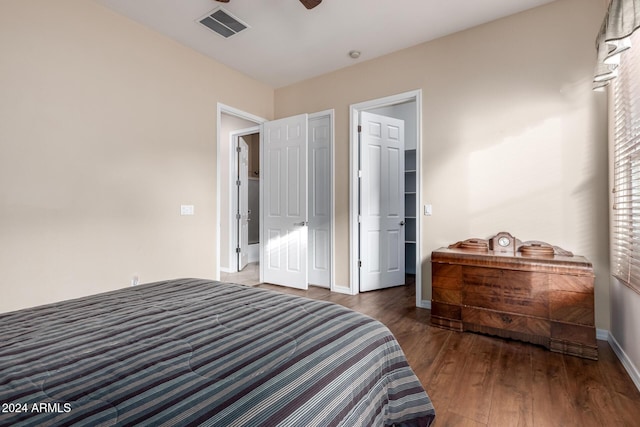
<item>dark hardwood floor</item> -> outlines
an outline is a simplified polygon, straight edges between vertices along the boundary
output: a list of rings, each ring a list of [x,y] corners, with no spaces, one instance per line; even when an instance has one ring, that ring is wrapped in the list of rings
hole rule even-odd
[[[598,341],[599,361],[593,361],[551,352],[539,346],[466,332],[462,333],[445,330],[430,325],[430,310],[415,308],[415,286],[405,286],[351,296],[332,293],[327,289],[312,287],[306,292],[262,283],[259,287],[337,303],[375,318],[383,323],[393,332],[403,349],[410,364],[422,383],[433,402],[436,412],[435,427],[493,426],[543,426],[640,426],[640,394],[607,342]]]

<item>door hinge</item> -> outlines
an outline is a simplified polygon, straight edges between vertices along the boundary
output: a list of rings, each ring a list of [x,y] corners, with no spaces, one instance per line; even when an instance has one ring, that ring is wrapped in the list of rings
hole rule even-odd
[[[363,174],[363,171],[362,170],[358,170],[358,178],[362,178]]]
[[[358,267],[361,268],[362,266],[362,262],[360,259],[358,262]]]
[[[241,253],[241,248],[239,247],[236,248],[236,253]]]
[[[236,219],[239,220],[242,218],[241,214],[237,213],[239,214],[236,214]]]
[[[237,180],[236,183],[237,186],[241,186],[241,181],[239,180]]]
[[[358,125],[357,132],[360,133],[361,133],[362,129],[362,126],[360,125]]]
[[[240,146],[236,147],[236,152],[240,153],[242,151]]]

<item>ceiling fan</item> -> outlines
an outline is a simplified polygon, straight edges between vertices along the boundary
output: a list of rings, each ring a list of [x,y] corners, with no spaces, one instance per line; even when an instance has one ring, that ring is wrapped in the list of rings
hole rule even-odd
[[[300,0],[301,3],[308,9],[312,9],[317,6],[323,1],[321,0]],[[228,0],[217,0],[218,2],[227,3],[230,1]]]

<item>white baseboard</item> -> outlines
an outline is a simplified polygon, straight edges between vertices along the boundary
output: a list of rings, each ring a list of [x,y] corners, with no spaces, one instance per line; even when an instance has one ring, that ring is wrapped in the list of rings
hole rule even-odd
[[[640,392],[640,372],[634,364],[629,358],[619,344],[613,335],[609,333],[608,336],[608,341],[612,348],[615,353],[634,383]]]
[[[427,309],[431,309],[431,300],[421,300],[419,304],[418,303],[418,307]]]
[[[237,271],[229,268],[223,267],[221,265],[220,270],[220,272],[229,273],[237,273]]]

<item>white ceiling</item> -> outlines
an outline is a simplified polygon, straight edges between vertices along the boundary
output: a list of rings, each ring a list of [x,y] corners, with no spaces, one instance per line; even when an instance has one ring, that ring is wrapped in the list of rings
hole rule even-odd
[[[308,10],[297,0],[232,0],[225,4],[212,0],[95,0],[105,6],[237,70],[271,86],[277,88],[440,37],[554,1],[550,0],[325,0],[314,9]],[[226,40],[196,22],[219,5],[249,25],[248,29]],[[351,59],[347,53],[352,50],[360,50],[362,54],[358,60]]]

